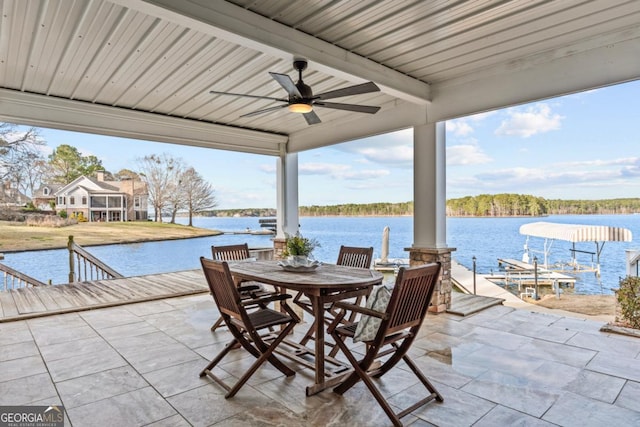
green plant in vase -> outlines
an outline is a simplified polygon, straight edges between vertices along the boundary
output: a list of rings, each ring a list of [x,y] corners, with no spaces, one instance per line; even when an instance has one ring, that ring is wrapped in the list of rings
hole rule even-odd
[[[319,242],[317,240],[304,237],[298,231],[294,236],[287,235],[285,243],[285,247],[283,252],[283,256],[289,259],[292,263],[297,264],[306,265],[308,262],[314,249],[320,246]]]

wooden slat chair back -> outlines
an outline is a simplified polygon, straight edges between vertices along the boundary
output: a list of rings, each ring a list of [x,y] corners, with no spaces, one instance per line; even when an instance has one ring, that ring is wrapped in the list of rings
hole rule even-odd
[[[364,247],[350,247],[342,245],[339,252],[338,259],[336,263],[338,265],[360,268],[371,268],[373,257],[373,247],[366,248]]]
[[[244,244],[229,245],[219,246],[211,246],[212,256],[214,260],[225,261],[238,261],[248,259],[250,258],[250,254],[248,244],[244,242]]]
[[[353,366],[354,371],[333,391],[342,395],[360,380],[362,380],[395,426],[402,426],[400,419],[417,408],[433,400],[444,401],[441,396],[408,355],[408,351],[416,337],[427,313],[440,273],[440,263],[433,263],[420,266],[400,269],[386,308],[384,312],[343,302],[334,303],[337,308],[382,319],[374,338],[365,340],[366,347],[364,357],[358,360],[345,341],[346,338],[354,338],[358,324],[341,325],[343,313],[334,319],[328,330],[339,348]],[[393,368],[401,359],[405,362],[426,388],[429,395],[401,411],[396,414],[371,379],[380,377]],[[390,356],[377,367],[372,367],[375,361],[386,356]]]
[[[239,244],[215,246],[211,246],[212,258],[219,261],[240,261],[249,259],[250,255],[249,248],[247,243]],[[238,283],[240,294],[243,300],[249,299],[253,299],[268,295],[275,294],[275,291],[269,291],[261,284],[257,282],[243,282],[242,284]],[[222,317],[219,317],[211,327],[211,331],[214,331],[223,324]]]
[[[357,247],[341,245],[336,264],[338,265],[359,268],[371,268],[373,257],[373,247]],[[302,294],[298,294],[293,301],[309,314],[313,315],[313,310],[310,301],[301,298]],[[325,323],[329,326],[337,314],[332,304],[327,304],[325,308]],[[301,340],[299,344],[306,345],[308,341],[314,338],[315,324],[315,319]],[[337,347],[328,354],[333,357],[337,352]],[[356,305],[361,303],[362,297],[358,297],[355,301]],[[355,316],[354,314],[348,320],[352,321]]]
[[[233,338],[224,348],[200,373],[200,377],[208,376],[221,386],[227,391],[226,398],[233,397],[260,366],[267,361],[287,376],[293,376],[295,372],[278,359],[273,353],[275,349],[293,329],[300,320],[286,302],[292,296],[285,294],[276,294],[259,298],[265,303],[279,301],[284,312],[276,311],[264,306],[259,306],[254,311],[248,312],[245,307],[246,302],[242,298],[232,278],[227,262],[211,260],[201,257],[200,261],[210,290],[214,300]],[[245,349],[257,359],[243,376],[232,386],[227,385],[224,381],[213,373],[213,369],[229,352],[238,345]],[[280,326],[278,333],[269,332],[265,335],[261,335],[260,331],[269,328]]]

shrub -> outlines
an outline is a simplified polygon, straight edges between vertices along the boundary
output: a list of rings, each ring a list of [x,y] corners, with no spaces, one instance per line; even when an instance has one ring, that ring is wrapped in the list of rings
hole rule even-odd
[[[615,319],[624,323],[633,328],[640,329],[640,277],[627,276],[626,278],[620,280],[619,284],[619,288],[616,292],[616,296],[619,308],[620,319]]]
[[[57,214],[62,218],[67,218],[67,212],[66,210],[62,210]]]

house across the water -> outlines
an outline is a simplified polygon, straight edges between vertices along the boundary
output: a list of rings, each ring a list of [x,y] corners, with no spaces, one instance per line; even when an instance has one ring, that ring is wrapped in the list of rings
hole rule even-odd
[[[57,212],[66,211],[68,217],[80,217],[92,222],[99,222],[147,220],[148,214],[148,195],[146,183],[140,180],[104,181],[104,173],[99,171],[96,178],[82,176],[63,186],[52,184],[45,184],[37,191],[34,198],[36,206],[47,209],[51,200]]]

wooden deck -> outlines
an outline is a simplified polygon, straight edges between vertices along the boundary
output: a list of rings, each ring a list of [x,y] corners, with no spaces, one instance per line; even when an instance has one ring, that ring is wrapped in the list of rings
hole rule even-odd
[[[47,286],[29,287],[5,291],[0,291],[0,322],[16,320],[69,312],[86,310],[180,296],[209,292],[208,287],[201,269],[123,278]]]

